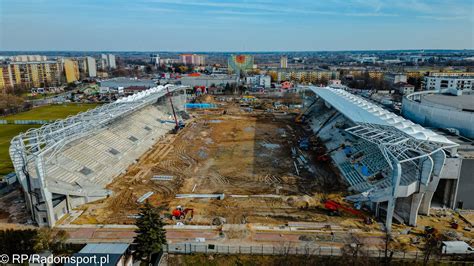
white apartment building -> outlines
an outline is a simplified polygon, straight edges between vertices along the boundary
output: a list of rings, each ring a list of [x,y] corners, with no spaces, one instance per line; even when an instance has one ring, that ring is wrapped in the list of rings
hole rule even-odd
[[[19,55],[11,57],[11,61],[16,62],[36,62],[47,61],[47,57],[43,55]]]
[[[154,64],[155,66],[159,66],[160,64],[160,58],[159,54],[151,54],[150,57],[150,63]]]
[[[288,68],[288,57],[286,56],[282,56],[280,59],[280,68],[286,68],[284,69]]]
[[[246,77],[246,83],[250,85],[253,85],[262,86],[265,88],[270,88],[271,84],[271,77],[267,75],[254,75],[256,76],[252,76]]]
[[[87,72],[88,76],[91,77],[96,77],[97,75],[97,67],[95,58],[88,56],[87,58],[86,56]]]
[[[424,82],[423,86],[424,90],[442,90],[447,89],[464,90],[468,90],[473,89],[474,75],[470,76],[427,76],[424,78]]]
[[[101,55],[102,67],[104,68],[106,67],[110,69],[115,69],[116,67],[115,55],[111,54],[103,54]],[[104,64],[105,62],[105,66]]]

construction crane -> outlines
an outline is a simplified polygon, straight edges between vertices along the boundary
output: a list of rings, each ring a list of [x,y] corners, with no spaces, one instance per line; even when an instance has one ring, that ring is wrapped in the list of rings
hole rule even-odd
[[[172,109],[174,119],[175,127],[173,131],[173,133],[177,133],[180,129],[184,128],[184,123],[181,121],[178,122],[178,121],[174,106],[172,99],[172,96],[170,92],[169,91],[168,87],[166,87],[167,93],[169,97],[170,104]]]
[[[184,208],[181,206],[177,206],[177,208],[173,210],[171,214],[171,218],[174,220],[183,220],[188,216],[188,212],[190,215],[189,219],[190,221],[193,217],[194,213],[194,209],[190,208]]]

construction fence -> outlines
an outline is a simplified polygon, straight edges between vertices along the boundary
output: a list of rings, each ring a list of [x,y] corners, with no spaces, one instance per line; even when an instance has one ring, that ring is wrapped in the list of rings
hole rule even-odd
[[[196,253],[213,254],[224,254],[235,255],[239,254],[256,255],[294,255],[317,256],[353,256],[377,258],[382,259],[386,257],[385,250],[379,249],[368,249],[358,248],[357,246],[347,249],[329,246],[310,245],[302,246],[280,245],[226,245],[216,244],[194,243],[179,243],[177,244],[168,244],[163,247],[163,252],[173,254],[192,254]],[[421,251],[388,251],[386,256],[390,256],[394,259],[417,261],[422,262],[426,255]],[[430,260],[461,261],[474,262],[474,254],[443,255],[434,254],[430,256]]]

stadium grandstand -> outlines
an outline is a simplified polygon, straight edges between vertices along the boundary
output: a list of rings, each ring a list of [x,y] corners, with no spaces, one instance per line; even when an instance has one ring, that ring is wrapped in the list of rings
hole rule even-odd
[[[186,98],[186,87],[167,85],[155,87],[96,108],[38,128],[29,130],[11,140],[10,154],[19,180],[23,188],[28,208],[34,221],[40,226],[54,226],[59,219],[76,207],[108,196],[111,192],[104,187],[123,172],[154,144],[175,126],[173,122],[173,110],[182,119]]]
[[[386,228],[390,231],[393,219],[411,225],[416,225],[418,214],[429,214],[431,202],[441,177],[448,174],[449,166],[446,166],[447,158],[456,157],[458,144],[439,134],[414,123],[390,112],[369,101],[341,89],[313,87],[304,88],[312,92],[305,115],[307,122],[311,129],[328,151],[331,159],[348,185],[352,194],[345,198],[361,206],[364,205],[373,210],[376,216],[381,217],[385,214]]]

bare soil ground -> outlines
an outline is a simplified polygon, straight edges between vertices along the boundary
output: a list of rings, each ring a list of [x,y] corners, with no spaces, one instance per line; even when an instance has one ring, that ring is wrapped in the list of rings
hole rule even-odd
[[[26,208],[23,195],[20,189],[16,187],[16,189],[0,197],[0,224],[6,223],[17,224],[25,224],[29,218],[29,214]]]
[[[300,126],[294,124],[294,116],[260,111],[246,112],[236,104],[228,103],[223,110],[194,112],[194,117],[178,135],[169,135],[144,154],[136,164],[131,166],[125,174],[117,178],[107,187],[115,193],[105,200],[83,205],[83,214],[72,223],[78,224],[101,223],[110,224],[129,224],[134,223],[133,215],[137,214],[139,206],[137,199],[148,192],[155,192],[148,199],[150,203],[161,208],[164,214],[169,214],[172,209],[179,205],[194,209],[194,218],[186,224],[210,224],[215,217],[224,217],[227,223],[284,223],[290,221],[323,221],[327,219],[325,213],[319,209],[321,197],[326,196],[339,198],[341,192],[346,190],[327,163],[318,164],[309,151],[300,151],[314,166],[312,170],[299,169],[299,175],[296,174],[291,148],[298,146],[297,141],[306,134]],[[226,195],[224,200],[208,199],[176,199],[175,194],[222,193]],[[154,181],[150,179],[155,175],[170,175],[174,177],[172,181]],[[254,197],[237,198],[230,195],[250,195]],[[257,195],[280,195],[275,198]]]

